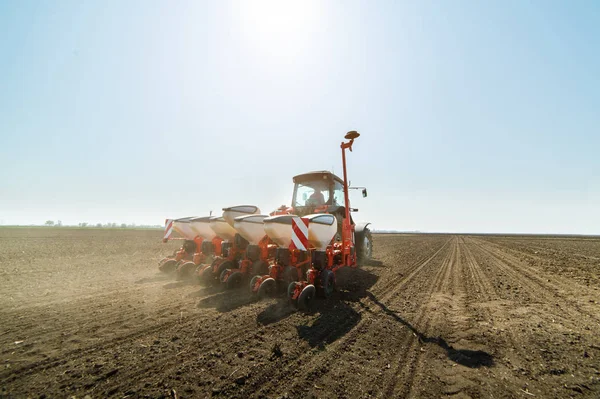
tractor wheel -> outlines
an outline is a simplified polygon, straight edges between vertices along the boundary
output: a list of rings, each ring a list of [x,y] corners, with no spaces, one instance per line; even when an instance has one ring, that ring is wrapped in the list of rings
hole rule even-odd
[[[366,229],[363,234],[361,242],[357,243],[356,247],[358,260],[359,264],[363,265],[371,259],[372,255],[372,236],[370,230]]]
[[[160,265],[159,270],[164,273],[169,274],[171,274],[175,272],[177,268],[177,264],[178,262],[174,259],[170,259]]]
[[[231,269],[235,268],[233,262],[229,261],[223,261],[218,267],[216,275],[218,278],[218,280],[219,284],[222,280],[223,274],[227,269]]]
[[[269,266],[265,261],[261,260],[256,260],[252,265],[252,274],[255,275],[263,276],[269,274]]]
[[[241,272],[236,271],[231,274],[227,280],[226,285],[228,290],[229,289],[236,289],[240,287],[242,285],[243,277]]]
[[[298,273],[296,267],[292,266],[287,266],[284,271],[284,280],[288,283],[290,283],[298,281]]]
[[[177,269],[177,280],[190,280],[192,277],[192,275],[197,266],[192,262],[186,262],[184,263],[179,265]]]
[[[261,284],[258,290],[258,297],[261,299],[274,296],[276,289],[276,281],[272,278],[266,278]]]
[[[320,281],[321,285],[318,291],[319,295],[324,298],[329,298],[333,293],[335,289],[335,274],[330,270],[323,270],[320,274]]]
[[[257,282],[261,277],[262,276],[255,276],[251,279],[250,284],[250,289],[251,293],[256,294],[258,290],[255,293],[254,288]]]
[[[207,267],[202,271],[200,276],[200,280],[202,284],[208,286],[212,284],[214,280],[214,276],[211,265]]]
[[[309,311],[313,303],[316,291],[314,285],[307,285],[302,291],[298,298],[298,308],[303,311]]]
[[[292,282],[288,285],[287,292],[287,297],[289,302],[295,307],[297,307],[297,299],[293,299],[293,295],[295,291],[296,287],[296,282]]]
[[[201,264],[197,266],[193,273],[193,274],[192,278],[194,282],[199,283],[203,283],[202,277],[202,273],[204,269],[207,265],[205,264]]]

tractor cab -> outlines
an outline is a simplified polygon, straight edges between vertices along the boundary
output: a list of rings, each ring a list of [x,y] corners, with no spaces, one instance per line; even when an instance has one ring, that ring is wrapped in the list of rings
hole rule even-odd
[[[299,216],[303,216],[318,213],[334,213],[344,206],[345,201],[343,180],[334,174],[328,171],[316,171],[294,176],[293,181],[295,182],[292,203],[293,213]]]

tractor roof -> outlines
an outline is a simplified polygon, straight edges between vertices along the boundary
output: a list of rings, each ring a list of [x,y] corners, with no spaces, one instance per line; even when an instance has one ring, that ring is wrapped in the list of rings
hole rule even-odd
[[[309,172],[295,176],[293,178],[294,183],[309,181],[319,180],[324,179],[333,180],[338,182],[343,185],[343,180],[331,172],[329,171],[312,171],[314,172]]]

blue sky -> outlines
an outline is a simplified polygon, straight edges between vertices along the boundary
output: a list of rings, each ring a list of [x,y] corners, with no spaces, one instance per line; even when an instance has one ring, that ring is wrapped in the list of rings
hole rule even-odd
[[[246,203],[257,204],[265,213],[291,200],[292,176],[309,170],[332,169],[341,174],[340,141],[348,129],[361,132],[348,159],[349,177],[355,185],[369,186],[369,197],[351,196],[353,206],[361,209],[355,219],[372,221],[376,228],[458,232],[530,232],[600,234],[600,6],[598,2],[510,1],[497,2],[337,1],[318,2],[234,1],[19,2],[0,0],[0,223],[27,224],[59,219],[68,224],[117,222],[159,224],[166,218],[205,214],[226,206]]]

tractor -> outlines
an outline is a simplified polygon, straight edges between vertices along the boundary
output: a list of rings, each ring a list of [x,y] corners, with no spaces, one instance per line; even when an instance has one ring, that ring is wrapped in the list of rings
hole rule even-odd
[[[250,285],[251,290],[261,296],[270,295],[276,292],[278,286],[287,286],[287,292],[290,302],[301,309],[308,309],[315,295],[328,297],[334,292],[336,272],[343,267],[354,267],[369,260],[372,254],[372,238],[368,223],[355,224],[350,213],[359,211],[350,207],[348,191],[354,187],[349,187],[346,166],[346,150],[352,151],[352,146],[359,133],[351,130],[345,136],[346,141],[341,143],[343,171],[343,179],[328,171],[316,171],[295,176],[293,180],[295,184],[291,207],[282,206],[269,217],[264,219],[265,232],[278,246],[275,257],[271,263],[269,274],[253,278]],[[368,195],[365,187],[356,187],[362,190],[363,198]]]

